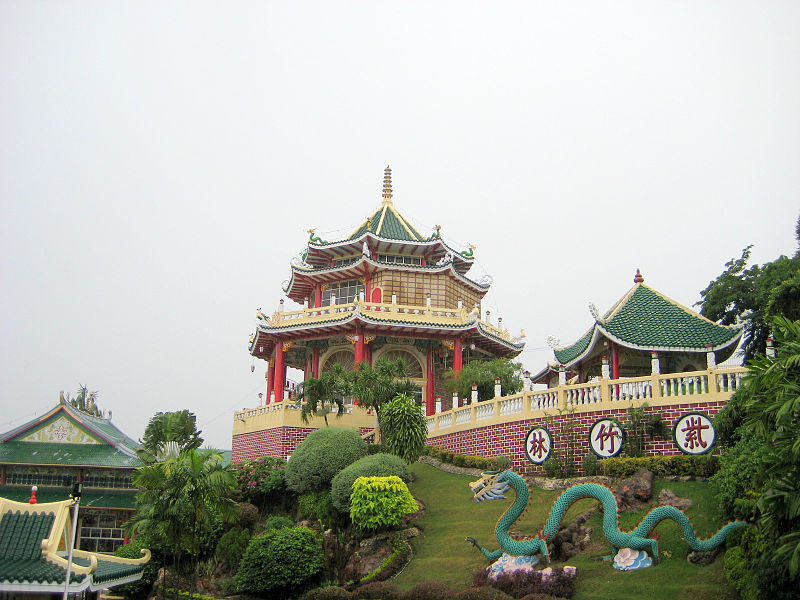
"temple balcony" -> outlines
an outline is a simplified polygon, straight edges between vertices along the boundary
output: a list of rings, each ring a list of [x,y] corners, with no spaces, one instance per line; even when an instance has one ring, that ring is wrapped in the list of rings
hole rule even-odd
[[[471,324],[480,325],[483,330],[500,339],[513,344],[519,340],[513,337],[507,329],[501,328],[479,318],[478,313],[464,308],[450,308],[427,305],[407,305],[394,302],[384,303],[355,300],[354,302],[311,308],[305,308],[293,311],[275,311],[269,319],[266,315],[259,315],[260,321],[269,327],[280,328],[319,324],[346,318],[357,310],[360,315],[367,315],[371,321],[401,322],[410,325],[422,323],[440,325],[444,328],[451,327],[463,327]]]

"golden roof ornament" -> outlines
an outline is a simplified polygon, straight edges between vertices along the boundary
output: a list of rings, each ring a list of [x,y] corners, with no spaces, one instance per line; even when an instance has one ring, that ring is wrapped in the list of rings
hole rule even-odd
[[[383,192],[383,204],[392,204],[392,191],[391,172],[391,168],[387,165],[384,171]]]
[[[641,274],[639,268],[637,268],[636,273],[634,279],[634,283],[642,283],[644,282],[644,278]]]

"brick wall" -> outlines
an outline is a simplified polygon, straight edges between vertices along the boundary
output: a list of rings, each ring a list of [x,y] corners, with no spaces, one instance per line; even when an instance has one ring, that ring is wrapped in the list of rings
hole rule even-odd
[[[298,444],[304,440],[315,428],[282,426],[274,428],[234,435],[232,441],[232,463],[238,463],[264,456],[271,456],[279,458],[285,458],[293,453]],[[362,427],[358,430],[362,436],[367,433],[373,428]]]
[[[545,426],[553,436],[554,450],[563,456],[568,443],[563,433],[564,426],[571,418],[576,423],[574,438],[576,445],[574,456],[575,467],[580,473],[581,461],[589,451],[588,438],[589,427],[598,419],[606,417],[613,418],[620,422],[625,430],[629,420],[627,408],[555,416],[547,418],[539,418],[478,428],[461,432],[429,437],[427,443],[445,450],[470,455],[480,455],[493,457],[503,455],[512,459],[514,468],[528,473],[544,475],[542,467],[532,463],[527,459],[524,448],[525,436],[532,427]],[[665,438],[648,439],[645,448],[646,455],[681,454],[673,440],[671,432],[675,423],[682,414],[694,411],[701,412],[712,418],[726,403],[722,401],[713,403],[691,403],[645,408],[646,413],[659,412],[667,430]]]

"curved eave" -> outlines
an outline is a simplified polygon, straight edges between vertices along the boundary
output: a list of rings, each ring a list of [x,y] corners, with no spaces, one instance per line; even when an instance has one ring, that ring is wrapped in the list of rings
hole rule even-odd
[[[419,241],[411,240],[398,240],[377,235],[373,232],[366,232],[356,239],[322,243],[308,242],[305,261],[316,268],[323,268],[328,266],[331,260],[339,259],[361,253],[365,240],[371,252],[382,254],[404,254],[415,256],[425,257],[427,261],[435,263],[442,259],[449,253],[454,257],[454,263],[456,270],[463,274],[469,271],[474,261],[474,257],[466,257],[458,251],[449,246],[442,238],[437,237]]]
[[[254,357],[269,360],[277,341],[286,342],[294,340],[316,338],[352,333],[355,324],[368,325],[370,333],[382,334],[387,333],[405,336],[441,336],[460,335],[468,343],[474,343],[486,351],[497,356],[512,357],[519,355],[524,347],[525,342],[510,342],[499,337],[488,331],[474,318],[462,324],[453,323],[445,324],[414,320],[406,320],[377,317],[375,313],[353,310],[346,313],[342,317],[298,324],[290,323],[286,325],[276,326],[260,323],[249,347],[250,353]]]
[[[562,349],[554,350],[554,353],[556,360],[559,364],[563,364],[567,367],[573,366],[582,360],[591,353],[599,336],[598,333],[598,328],[595,323],[592,332],[592,334],[586,347],[579,354],[565,362],[561,361],[558,356],[558,352],[566,350],[571,347],[567,347]],[[581,338],[581,339],[587,335],[585,333]]]
[[[363,277],[384,270],[438,274],[450,274],[453,278],[469,287],[482,296],[486,294],[491,286],[491,282],[483,284],[473,281],[457,270],[453,261],[442,265],[407,265],[377,261],[362,254],[360,260],[344,266],[315,269],[306,269],[292,264],[292,276],[284,290],[287,296],[296,302],[301,303],[309,296],[313,287],[317,283],[325,283]]]
[[[677,346],[647,345],[637,344],[619,337],[611,333],[607,330],[599,323],[597,323],[597,330],[601,331],[608,339],[613,341],[621,346],[632,349],[644,351],[669,352],[705,353],[710,350],[716,352],[728,348],[733,344],[738,342],[742,335],[743,330],[739,329],[735,334],[726,341],[710,347],[706,346]]]

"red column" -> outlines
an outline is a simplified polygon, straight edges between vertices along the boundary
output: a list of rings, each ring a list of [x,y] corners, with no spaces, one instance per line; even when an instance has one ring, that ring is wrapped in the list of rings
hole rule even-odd
[[[322,292],[320,284],[315,284],[314,289],[314,306],[317,308],[321,306],[322,298]]]
[[[275,380],[273,388],[275,394],[276,402],[282,401],[283,397],[283,391],[285,384],[285,372],[284,353],[281,340],[276,341],[276,350],[274,372],[274,376]]]
[[[426,415],[433,415],[435,410],[434,403],[434,372],[433,365],[434,361],[433,356],[433,350],[432,345],[429,345],[427,352],[427,370],[426,377],[427,375],[426,394]]]
[[[312,375],[315,379],[319,377],[319,348],[315,347],[312,350]]]
[[[268,362],[267,381],[267,396],[265,405],[271,403],[271,392],[273,391],[274,379],[275,375],[274,362],[274,358],[270,358]]]
[[[453,369],[455,375],[461,372],[463,359],[462,342],[461,338],[455,338],[454,342],[453,355]]]
[[[355,358],[354,362],[356,367],[364,360],[364,335],[361,326],[357,326],[356,330],[355,353]]]
[[[619,353],[617,344],[614,342],[610,342],[611,346],[612,354],[612,379],[619,379]]]
[[[364,290],[365,294],[365,300],[369,302],[371,299],[371,280],[368,274],[365,278]]]

